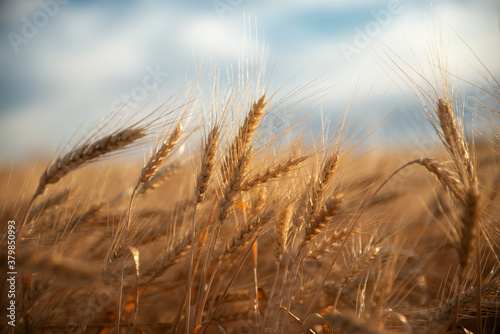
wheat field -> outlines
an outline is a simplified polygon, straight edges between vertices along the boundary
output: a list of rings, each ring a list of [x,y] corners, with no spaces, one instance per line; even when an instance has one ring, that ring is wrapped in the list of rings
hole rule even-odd
[[[290,114],[296,114],[321,92],[308,85],[291,91],[281,98],[256,76],[237,81],[227,95],[210,85],[210,102],[200,110],[196,85],[184,88],[163,106],[140,120],[122,120],[119,110],[87,136],[52,159],[41,157],[31,164],[3,165],[1,172],[3,204],[0,213],[4,236],[2,240],[2,264],[7,268],[8,221],[15,220],[15,259],[17,273],[15,287],[15,327],[5,324],[9,314],[2,310],[2,333],[444,333],[497,333],[500,329],[500,259],[499,196],[500,172],[499,127],[500,106],[498,82],[486,91],[496,102],[496,107],[477,105],[476,114],[487,122],[486,129],[470,128],[462,119],[464,108],[443,69],[425,88],[413,87],[422,102],[421,112],[427,116],[439,139],[425,155],[415,156],[409,150],[393,148],[366,150],[348,133],[357,126],[348,112],[337,125],[313,135],[304,131],[305,117],[293,122]],[[2,271],[2,299],[10,284]]]

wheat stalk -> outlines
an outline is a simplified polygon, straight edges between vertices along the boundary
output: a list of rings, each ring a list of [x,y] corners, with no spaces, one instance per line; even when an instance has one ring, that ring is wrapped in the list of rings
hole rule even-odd
[[[447,103],[441,98],[439,98],[438,103],[437,112],[441,129],[443,130],[445,145],[448,150],[458,163],[457,166],[460,172],[465,167],[466,170],[469,176],[474,174],[473,166],[469,154],[468,150],[460,130],[459,129],[451,105]],[[466,185],[467,181],[463,180]]]

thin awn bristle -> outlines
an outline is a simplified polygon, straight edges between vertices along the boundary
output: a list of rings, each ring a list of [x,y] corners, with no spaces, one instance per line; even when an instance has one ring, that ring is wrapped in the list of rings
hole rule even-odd
[[[446,103],[442,98],[439,98],[437,112],[440,126],[443,131],[446,146],[454,158],[462,163],[463,167],[465,167],[469,175],[473,175],[473,169],[468,150],[457,124],[456,119],[450,104]]]

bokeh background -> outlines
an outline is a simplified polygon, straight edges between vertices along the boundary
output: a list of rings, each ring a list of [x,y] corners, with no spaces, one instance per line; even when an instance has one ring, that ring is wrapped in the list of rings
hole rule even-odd
[[[0,4],[0,158],[4,163],[39,154],[51,154],[78,132],[84,133],[87,126],[111,113],[118,104],[140,92],[139,106],[149,102],[152,107],[180,87],[185,79],[194,78],[200,65],[216,61],[223,68],[237,65],[242,56],[242,45],[250,40],[265,51],[268,74],[274,65],[276,83],[287,82],[290,88],[323,77],[331,78],[332,92],[323,98],[318,112],[325,118],[339,118],[353,92],[360,103],[358,114],[371,113],[365,119],[368,126],[382,120],[384,124],[371,139],[380,143],[411,143],[431,133],[423,115],[411,102],[411,90],[400,81],[390,59],[399,57],[412,66],[428,66],[433,41],[439,40],[446,50],[449,71],[464,80],[455,80],[460,89],[477,98],[481,98],[475,86],[488,88],[488,77],[477,58],[483,62],[494,76],[500,78],[500,34],[499,3],[495,0],[428,1],[326,0],[297,1],[293,0],[259,1],[242,0],[198,1],[120,0],[109,1],[47,0],[2,0]],[[311,126],[321,126],[313,120]]]

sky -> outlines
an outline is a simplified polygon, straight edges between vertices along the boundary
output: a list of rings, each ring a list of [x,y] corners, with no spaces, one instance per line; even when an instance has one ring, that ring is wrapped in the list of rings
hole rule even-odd
[[[152,107],[180,87],[185,80],[195,78],[201,65],[216,61],[221,68],[236,66],[242,57],[245,40],[253,52],[265,51],[267,74],[274,68],[276,84],[284,83],[290,88],[321,78],[328,78],[331,92],[322,99],[316,119],[339,118],[351,96],[365,103],[359,113],[370,112],[367,123],[386,122],[377,132],[379,140],[402,142],[419,136],[418,132],[429,130],[424,117],[411,103],[412,91],[400,79],[392,60],[402,61],[409,67],[430,66],[430,46],[438,38],[445,47],[449,71],[461,79],[456,84],[474,96],[474,87],[467,87],[466,81],[481,87],[486,86],[481,61],[497,79],[500,72],[500,6],[496,0],[445,1],[311,0],[307,1],[287,0],[266,1],[234,0],[197,1],[123,0],[104,1],[50,0],[1,0],[0,6],[0,161],[14,161],[40,153],[50,155],[80,132],[84,133],[88,126],[108,115],[123,101],[135,96],[138,106],[148,103]],[[311,126],[319,126],[318,122],[311,121]],[[414,133],[408,133],[407,127],[413,128]]]

